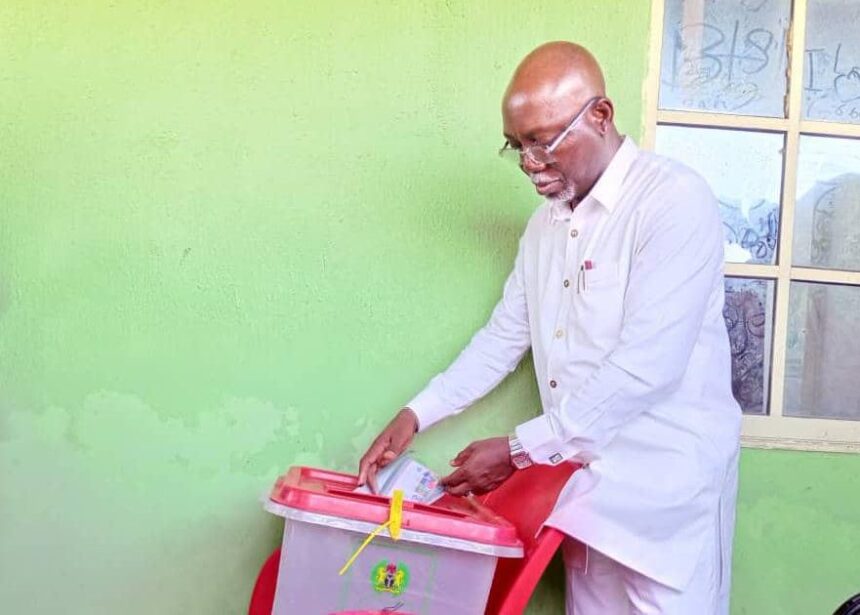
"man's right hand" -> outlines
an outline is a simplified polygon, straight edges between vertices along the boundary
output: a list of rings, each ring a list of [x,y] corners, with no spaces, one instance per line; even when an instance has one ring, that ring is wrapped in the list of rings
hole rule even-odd
[[[377,493],[376,473],[379,469],[384,467],[399,456],[410,444],[419,426],[416,414],[410,408],[403,408],[378,436],[360,460],[358,482],[360,486],[368,482],[372,492]]]

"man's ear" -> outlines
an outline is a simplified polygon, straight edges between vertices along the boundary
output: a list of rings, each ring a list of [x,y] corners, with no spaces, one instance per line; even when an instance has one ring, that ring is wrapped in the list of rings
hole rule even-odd
[[[606,136],[610,125],[613,121],[614,117],[614,107],[612,102],[607,98],[603,98],[592,107],[591,112],[595,124],[601,136]]]

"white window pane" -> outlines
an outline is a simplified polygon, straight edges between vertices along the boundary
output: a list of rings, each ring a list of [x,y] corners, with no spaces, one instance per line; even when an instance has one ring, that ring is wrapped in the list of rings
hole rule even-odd
[[[860,387],[858,383],[860,372],[860,287],[800,282],[792,282],[789,297],[789,321],[785,386],[785,399],[784,414],[788,416],[849,419],[860,420]]]
[[[849,123],[860,123],[860,0],[808,0],[807,9],[806,36],[803,84],[804,88],[804,118]]]
[[[724,316],[730,339],[732,360],[732,386],[735,397],[745,414],[767,414],[771,350],[774,285],[774,281],[739,278],[727,278],[725,282],[725,299]]]
[[[792,259],[794,265],[807,267],[860,270],[860,140],[802,135],[800,139],[798,169],[797,201],[795,214]]]
[[[660,108],[779,117],[784,117],[788,57],[786,43],[790,18],[791,0],[666,0],[661,61]]]
[[[726,238],[726,261],[731,262],[772,264],[776,262],[784,137],[780,134],[732,130],[709,129],[662,125],[657,127],[655,147],[656,151],[681,161],[700,173],[708,182],[719,200]]]

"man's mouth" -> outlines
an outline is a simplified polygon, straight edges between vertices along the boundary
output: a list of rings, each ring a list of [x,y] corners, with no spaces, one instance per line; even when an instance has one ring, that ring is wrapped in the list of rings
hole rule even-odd
[[[559,179],[552,179],[540,181],[541,180],[536,181],[534,177],[533,181],[536,190],[540,195],[544,196],[548,194],[552,194],[558,192],[563,188],[563,182]]]

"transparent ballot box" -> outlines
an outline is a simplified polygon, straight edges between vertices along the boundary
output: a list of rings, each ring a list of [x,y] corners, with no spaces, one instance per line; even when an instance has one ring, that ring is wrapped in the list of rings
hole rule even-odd
[[[446,496],[433,505],[404,501],[398,517],[399,532],[379,531],[380,526],[391,518],[392,502],[390,498],[355,491],[357,484],[355,476],[304,467],[294,467],[278,479],[265,505],[267,511],[284,518],[285,522],[273,615],[324,615],[353,611],[380,611],[406,613],[413,615],[476,615],[484,612],[498,557],[523,557],[523,547],[512,524],[471,499]],[[362,548],[370,535],[376,531],[376,535]]]

